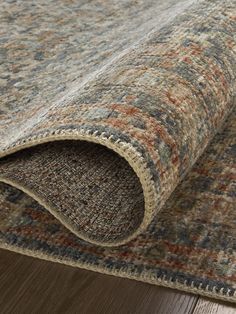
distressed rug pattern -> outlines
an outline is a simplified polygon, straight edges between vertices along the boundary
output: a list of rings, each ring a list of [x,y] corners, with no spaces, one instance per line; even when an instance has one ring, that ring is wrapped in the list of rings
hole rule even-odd
[[[236,111],[235,106],[236,52],[236,0],[163,1],[73,1],[61,0],[57,2],[40,0],[36,3],[14,2],[3,2],[1,14],[2,37],[0,50],[2,55],[0,82],[1,91],[0,122],[0,247],[33,256],[70,265],[165,286],[236,302],[236,220],[235,201]]]

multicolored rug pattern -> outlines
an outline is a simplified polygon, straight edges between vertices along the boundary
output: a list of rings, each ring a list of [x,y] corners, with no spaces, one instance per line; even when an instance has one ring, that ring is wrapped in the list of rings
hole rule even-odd
[[[2,90],[0,133],[0,247],[22,253],[74,266],[170,287],[236,302],[236,179],[235,175],[236,137],[235,83],[236,77],[236,0],[173,1],[166,3],[152,1],[90,2],[60,0],[52,15],[53,1],[39,0],[41,4],[5,3],[2,11],[4,36],[1,50],[4,56],[0,81]]]

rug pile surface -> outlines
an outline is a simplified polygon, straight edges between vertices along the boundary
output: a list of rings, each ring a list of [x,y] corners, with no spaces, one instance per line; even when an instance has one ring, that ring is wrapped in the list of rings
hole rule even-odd
[[[170,287],[232,302],[236,301],[236,131],[236,0],[205,0],[157,1],[152,0],[106,1],[40,0],[36,2],[14,1],[2,2],[0,16],[1,31],[0,48],[1,59],[0,70],[0,247],[21,253],[82,268]]]

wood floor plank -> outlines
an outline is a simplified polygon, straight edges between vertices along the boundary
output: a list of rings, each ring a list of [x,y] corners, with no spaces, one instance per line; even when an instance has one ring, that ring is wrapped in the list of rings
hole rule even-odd
[[[236,314],[236,305],[232,305],[232,304],[219,301],[213,301],[209,299],[200,297],[198,301],[194,310],[193,314]]]
[[[10,252],[4,250],[0,250],[0,309],[1,314],[55,313],[92,314],[169,314],[188,314],[192,313],[199,297],[196,296],[131,280],[119,278],[78,269],[63,265],[40,260]]]

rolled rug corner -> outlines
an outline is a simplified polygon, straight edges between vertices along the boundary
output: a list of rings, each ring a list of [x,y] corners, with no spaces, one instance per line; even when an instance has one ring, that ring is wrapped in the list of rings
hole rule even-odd
[[[60,140],[28,148],[1,160],[1,181],[16,187],[31,196],[46,208],[68,228],[79,237],[84,240],[98,245],[113,246],[125,243],[147,227],[154,210],[154,192],[148,169],[145,169],[141,158],[127,145],[121,143],[115,144],[103,138],[94,140],[91,136],[91,140],[101,141],[102,145],[83,140]],[[121,156],[126,155],[127,161]],[[105,142],[109,148],[104,147]],[[109,149],[113,147],[114,151]]]

